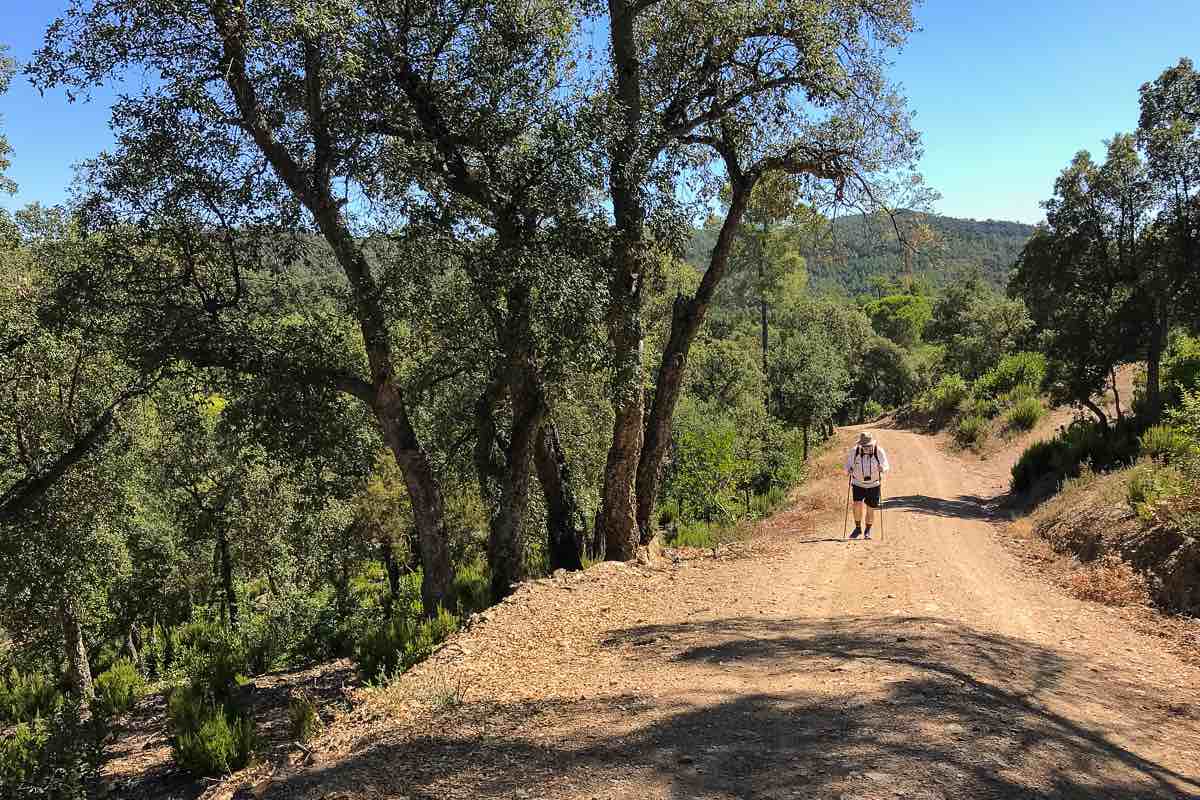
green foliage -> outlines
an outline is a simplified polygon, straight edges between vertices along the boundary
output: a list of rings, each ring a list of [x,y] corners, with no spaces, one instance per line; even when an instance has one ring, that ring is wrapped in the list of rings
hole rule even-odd
[[[905,348],[913,348],[921,342],[925,329],[932,317],[932,306],[928,297],[913,295],[892,295],[870,302],[864,309],[871,321],[872,326],[877,333]]]
[[[1182,395],[1178,406],[1169,410],[1167,415],[1168,422],[1193,442],[1200,443],[1200,390],[1190,391],[1185,390]]]
[[[1160,424],[1148,428],[1139,439],[1141,453],[1158,461],[1167,462],[1173,462],[1178,461],[1195,452],[1198,443],[1182,430],[1169,424]]]
[[[730,522],[733,514],[730,505],[730,496],[735,488],[738,466],[735,446],[737,433],[732,419],[724,415],[710,416],[707,407],[691,403],[685,397],[680,403],[673,429],[673,445],[670,468],[662,495],[674,502],[683,519]]]
[[[954,431],[956,441],[963,446],[980,446],[987,437],[989,430],[987,418],[968,414],[959,420]]]
[[[0,722],[28,722],[40,717],[48,717],[57,711],[63,702],[63,697],[56,684],[52,679],[43,673],[35,671],[23,672],[12,666],[7,676],[0,675]]]
[[[1027,431],[1032,429],[1045,415],[1045,410],[1040,400],[1034,397],[1028,397],[1019,401],[1006,413],[1005,418],[1007,426],[1013,429]]]
[[[1031,387],[1035,395],[1045,379],[1047,368],[1047,359],[1043,354],[1035,352],[1018,352],[1003,357],[997,365],[982,375],[973,385],[973,391],[976,396],[996,399],[1021,387]]]
[[[491,603],[489,580],[484,562],[479,558],[468,563],[460,565],[455,572],[452,594],[456,604],[457,614],[461,619],[488,608]]]
[[[122,714],[130,709],[145,690],[145,679],[130,659],[121,658],[113,662],[109,669],[99,674],[94,681],[95,696],[92,707],[93,711],[105,717],[110,717]]]
[[[418,617],[408,613],[400,613],[367,633],[357,645],[354,658],[360,672],[366,680],[386,680],[404,672],[427,657],[435,648],[458,628],[458,618],[440,607],[433,618]]]
[[[244,639],[235,632],[216,622],[208,621],[197,621],[184,627],[179,636],[179,662],[183,673],[191,684],[201,696],[225,701],[247,670],[247,652]]]
[[[40,719],[33,722],[23,722],[17,725],[4,736],[0,738],[0,786],[9,787],[16,787],[26,783],[35,776],[48,733],[44,722]]]
[[[103,721],[95,715],[88,721],[81,720],[75,703],[63,703],[52,715],[16,725],[0,739],[0,796],[19,798],[51,798],[55,800],[87,800],[92,797],[103,756],[103,744],[107,734]]]
[[[1011,488],[1018,493],[1026,492],[1043,480],[1053,480],[1056,485],[1066,478],[1077,477],[1085,464],[1098,471],[1129,464],[1136,458],[1139,446],[1135,428],[1128,422],[1106,430],[1094,421],[1076,420],[1054,438],[1037,442],[1027,448],[1012,469]]]
[[[934,417],[946,417],[956,412],[969,395],[969,391],[966,381],[957,374],[943,375],[936,385],[916,398],[914,405],[919,412]]]
[[[315,702],[306,694],[295,694],[289,700],[288,708],[289,734],[292,740],[303,743],[312,739],[319,731],[321,727],[321,720]]]
[[[1177,406],[1182,403],[1185,393],[1200,390],[1200,338],[1179,334],[1171,338],[1162,363],[1162,374],[1164,401],[1170,406]]]
[[[174,759],[180,766],[197,775],[212,776],[227,774],[250,763],[259,744],[253,722],[249,717],[225,705],[206,698],[192,687],[183,687],[172,692],[168,706],[168,718],[173,729],[172,746]]]
[[[885,407],[874,400],[868,400],[863,406],[863,411],[864,421],[873,421],[879,419],[886,411]]]
[[[1156,505],[1162,501],[1181,496],[1192,487],[1185,475],[1177,468],[1171,465],[1151,462],[1137,464],[1130,472],[1127,487],[1127,499],[1130,506],[1141,519],[1148,521],[1153,518]]]

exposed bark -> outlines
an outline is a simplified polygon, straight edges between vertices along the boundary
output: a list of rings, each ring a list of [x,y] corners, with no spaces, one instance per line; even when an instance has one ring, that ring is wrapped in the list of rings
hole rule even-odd
[[[220,578],[224,604],[227,611],[227,622],[231,628],[237,628],[239,621],[239,613],[237,599],[232,574],[232,564],[229,549],[227,533],[223,527],[218,530],[217,539],[217,549],[219,562]]]
[[[704,319],[715,292],[726,271],[734,238],[746,209],[756,178],[742,178],[730,156],[730,171],[736,177],[730,205],[710,258],[709,265],[694,296],[677,295],[673,305],[670,332],[661,359],[653,398],[645,427],[645,440],[640,453],[637,478],[637,512],[641,544],[647,544],[654,535],[652,515],[657,495],[662,464],[670,438],[672,419],[681,389],[690,347]]]
[[[311,167],[303,167],[277,138],[261,108],[246,66],[244,11],[228,1],[213,4],[213,18],[222,41],[221,67],[241,117],[240,121],[279,178],[307,208],[348,279],[370,370],[370,392],[355,392],[373,409],[384,437],[404,475],[413,510],[422,565],[422,599],[426,615],[445,603],[452,583],[442,493],[426,451],[421,447],[412,425],[405,400],[395,380],[391,341],[377,286],[363,252],[352,235],[330,185],[333,156],[324,103],[321,49],[316,42],[305,42],[306,111],[312,129],[313,151]]]
[[[606,560],[632,561],[640,540],[636,500],[636,486],[639,458],[642,450],[644,401],[641,383],[642,341],[639,310],[631,303],[614,310],[617,318],[610,334],[614,347],[614,413],[613,435],[606,463],[597,524],[604,542]]]
[[[807,419],[802,423],[803,439],[803,460],[807,463],[809,456],[809,439],[810,423]]]
[[[1115,368],[1110,369],[1110,378],[1112,386],[1112,390],[1114,398],[1115,410],[1118,422],[1119,423],[1123,422],[1123,415]]]
[[[1166,314],[1160,309],[1155,322],[1148,348],[1146,378],[1146,412],[1149,423],[1157,422],[1160,418],[1162,411],[1161,382],[1161,363],[1167,343],[1168,327],[1169,323]]]
[[[399,563],[395,556],[392,540],[388,537],[384,537],[381,542],[381,559],[388,581],[388,590],[383,599],[384,618],[388,620],[392,617],[399,594],[401,571]]]
[[[1081,404],[1093,413],[1102,427],[1106,432],[1109,428],[1109,422],[1107,417],[1103,410],[1092,400],[1089,398],[1081,401]]]
[[[81,699],[83,706],[88,705],[94,696],[93,682],[80,620],[77,601],[72,595],[64,594],[60,601],[60,617],[64,638],[68,680],[72,689]]]
[[[556,427],[553,422],[547,421],[541,427],[536,445],[535,458],[540,483],[545,497],[548,512],[547,527],[550,570],[562,569],[573,570],[582,569],[582,550],[587,531],[583,513],[574,492],[569,466],[559,440]]]

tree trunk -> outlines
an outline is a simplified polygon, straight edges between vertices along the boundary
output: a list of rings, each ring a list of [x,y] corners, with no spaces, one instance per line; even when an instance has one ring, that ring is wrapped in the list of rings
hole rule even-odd
[[[803,437],[803,459],[806,463],[809,458],[809,434],[810,424],[806,419],[802,425]]]
[[[1082,401],[1082,405],[1091,411],[1096,417],[1102,428],[1107,432],[1109,429],[1109,422],[1107,417],[1101,408],[1092,400],[1089,398]]]
[[[582,551],[586,530],[586,524],[571,482],[570,469],[560,443],[554,422],[546,421],[541,427],[536,445],[535,458],[539,478],[545,497],[548,514],[547,525],[549,562],[551,571],[558,569],[577,570],[582,569]]]
[[[498,601],[509,595],[526,576],[524,546],[524,522],[528,507],[528,498],[532,463],[537,439],[545,409],[536,387],[515,376],[509,388],[512,399],[513,421],[500,497],[499,508],[493,517],[488,544],[488,557],[491,576],[491,592],[493,600]],[[524,368],[513,371],[523,376],[528,374]]]
[[[1112,389],[1114,398],[1115,410],[1118,422],[1119,423],[1123,422],[1123,416],[1117,380],[1117,375],[1113,367],[1110,371],[1110,376],[1112,384]]]
[[[645,428],[645,442],[640,454],[637,477],[637,518],[641,543],[647,544],[654,534],[652,518],[663,461],[670,438],[673,415],[680,393],[690,347],[704,319],[716,289],[725,273],[735,234],[740,224],[753,187],[753,179],[736,182],[727,214],[710,258],[709,265],[694,296],[678,295],[673,303],[670,333],[659,366],[654,395]]]
[[[68,680],[72,689],[81,699],[82,705],[87,706],[94,696],[94,689],[86,647],[80,622],[77,602],[73,596],[65,594],[60,601],[60,617],[64,638]]]
[[[614,97],[617,108],[620,133],[611,146],[608,178],[616,232],[610,257],[608,331],[613,354],[612,400],[614,412],[613,434],[607,458],[597,521],[598,534],[604,538],[606,559],[623,561],[634,558],[639,540],[636,482],[644,435],[643,338],[641,319],[641,290],[645,272],[645,229],[646,211],[641,189],[651,160],[645,148],[639,58],[635,25],[637,13],[634,0],[608,0],[609,38],[612,52]]]
[[[227,533],[222,527],[217,533],[217,546],[218,552],[221,584],[224,602],[227,609],[227,620],[229,627],[234,628],[238,626],[239,618],[237,599],[232,574],[232,566],[229,549]]]
[[[452,583],[452,575],[444,517],[444,500],[427,453],[419,445],[398,392],[389,384],[380,387],[376,408],[376,414],[386,441],[402,471],[412,507],[422,570],[421,594],[424,614],[431,616],[448,601]]]
[[[1146,379],[1146,406],[1148,421],[1152,423],[1158,422],[1161,416],[1162,409],[1161,386],[1161,363],[1166,344],[1168,325],[1166,314],[1160,312],[1159,319],[1155,322],[1148,348]]]
[[[758,274],[760,285],[760,316],[762,371],[765,380],[768,373],[769,347],[768,306],[765,289],[765,253],[759,252]],[[764,411],[769,417],[770,413],[770,390],[769,385],[764,387]]]
[[[386,536],[381,541],[381,560],[388,580],[388,590],[383,599],[384,615],[385,619],[391,619],[394,613],[395,605],[399,598],[399,593],[401,572],[400,565],[396,559],[392,539]]]
[[[331,174],[334,151],[329,135],[324,104],[323,65],[319,48],[305,48],[305,69],[308,91],[304,102],[316,145],[311,162],[300,164],[281,140],[261,106],[247,64],[245,11],[236,4],[224,2],[211,6],[212,18],[221,41],[221,72],[237,106],[240,122],[277,175],[309,212],[348,280],[353,307],[366,352],[370,377],[364,386],[353,386],[352,392],[372,407],[384,437],[405,477],[415,521],[422,566],[422,597],[425,614],[431,615],[445,602],[452,582],[441,490],[426,451],[421,447],[412,426],[404,399],[394,379],[394,363],[390,330],[377,283],[359,243],[351,231],[332,188]]]
[[[613,402],[614,414],[613,436],[606,462],[598,523],[605,545],[605,559],[625,562],[634,559],[640,539],[636,503],[636,484],[639,459],[642,453],[644,403],[642,382],[642,335],[638,299],[628,297],[612,311],[610,323],[610,336],[614,346]]]

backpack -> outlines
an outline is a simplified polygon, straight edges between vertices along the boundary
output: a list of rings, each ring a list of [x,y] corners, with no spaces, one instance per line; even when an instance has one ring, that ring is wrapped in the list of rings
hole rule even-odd
[[[882,466],[879,457],[879,448],[876,444],[872,454],[881,479],[882,475]],[[861,446],[856,445],[855,450],[854,461],[861,464],[862,452]],[[869,470],[863,475],[863,480],[868,481],[874,480],[875,473]]]

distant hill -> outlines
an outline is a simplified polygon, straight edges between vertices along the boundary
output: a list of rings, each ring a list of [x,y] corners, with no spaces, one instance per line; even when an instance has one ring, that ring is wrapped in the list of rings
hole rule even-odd
[[[930,214],[922,216],[903,211],[898,217],[902,226],[920,221],[935,234],[934,241],[919,253],[913,264],[914,275],[923,277],[936,286],[964,272],[977,269],[984,279],[998,288],[1004,287],[1018,254],[1034,230],[1034,226],[1006,221],[964,219]],[[870,279],[875,276],[890,278],[903,272],[902,252],[890,219],[853,215],[836,219],[831,225],[828,239],[805,254],[810,284],[814,289],[840,291],[853,295],[870,291]],[[707,227],[696,232],[689,247],[688,260],[702,267],[715,239],[715,229]]]

